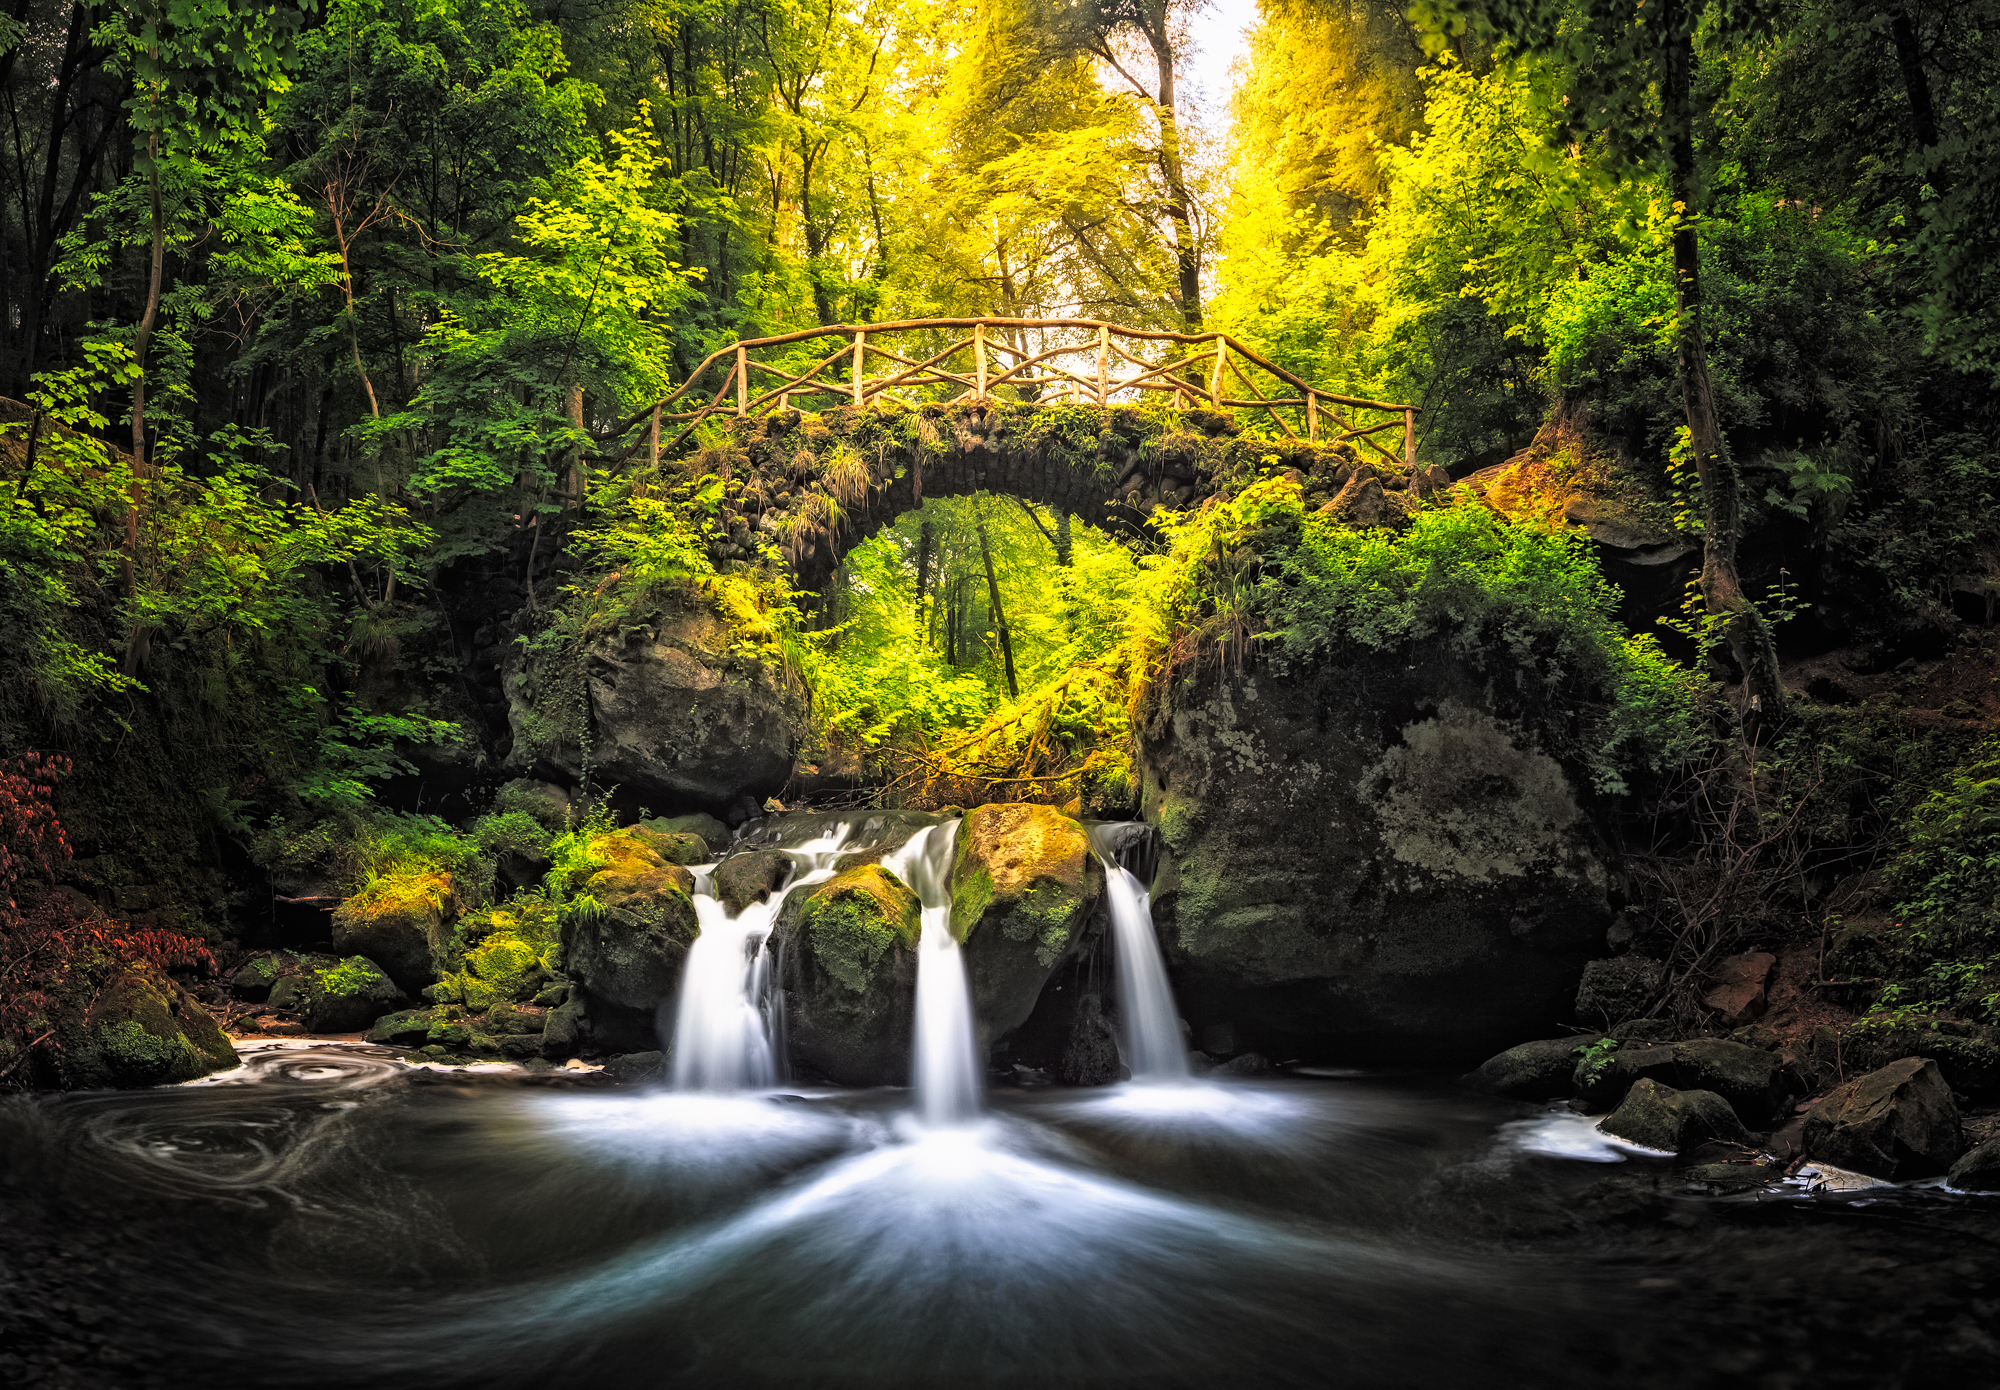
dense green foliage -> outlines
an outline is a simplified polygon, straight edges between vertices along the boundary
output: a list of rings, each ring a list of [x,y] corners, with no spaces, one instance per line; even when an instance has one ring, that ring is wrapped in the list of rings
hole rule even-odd
[[[79,769],[57,794],[82,853],[73,881],[107,903],[133,887],[166,901],[165,924],[210,936],[269,897],[261,878],[439,916],[446,996],[515,998],[553,964],[560,922],[595,909],[591,649],[696,615],[721,620],[720,679],[771,675],[811,714],[798,748],[806,794],[937,806],[1016,798],[1130,811],[1130,713],[1146,691],[1211,661],[1303,668],[1433,640],[1527,671],[1601,791],[1628,791],[1731,766],[1711,668],[1684,670],[1653,641],[1658,595],[1620,607],[1578,525],[1618,552],[1711,542],[1700,460],[1741,484],[1750,601],[1881,667],[1931,649],[2000,588],[1993,230],[2000,100],[1992,0],[1864,12],[1828,3],[1262,0],[1231,105],[1204,110],[1185,88],[1193,5],[1102,0],[870,0],[841,9],[787,0],[326,0],[302,7],[205,0],[167,7],[24,0],[0,24],[0,292],[0,751],[60,747]],[[732,340],[825,323],[972,313],[1105,316],[1136,327],[1221,326],[1320,386],[1419,406],[1419,459],[1462,479],[1534,445],[1526,482],[1452,497],[1394,482],[1388,520],[1328,514],[1334,455],[1248,417],[1118,404],[1107,413],[1009,387],[984,426],[1018,454],[1105,486],[1183,468],[1202,483],[1148,516],[1075,516],[998,493],[929,498],[898,519],[868,509],[966,441],[962,410],[929,400],[708,423],[662,452],[642,429],[654,403]],[[1807,824],[1797,873],[1864,860],[1918,775],[1875,766],[1866,744],[1916,745],[1869,714],[1807,708],[1765,740],[1742,814]],[[1990,1014],[1977,861],[1986,771],[1974,760],[1914,819],[1903,860],[1909,999]],[[1706,378],[1727,448],[1694,448],[1674,236],[1699,252]],[[576,758],[576,824],[558,825],[495,789]],[[1667,841],[1698,841],[1691,795]],[[817,339],[783,358],[800,369],[831,350]]]

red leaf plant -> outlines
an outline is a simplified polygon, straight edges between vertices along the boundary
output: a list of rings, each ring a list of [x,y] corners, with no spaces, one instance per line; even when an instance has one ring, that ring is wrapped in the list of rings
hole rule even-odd
[[[116,922],[66,894],[20,892],[25,882],[54,883],[59,867],[71,858],[71,848],[53,803],[54,786],[71,771],[71,761],[60,755],[31,751],[0,761],[0,1081],[6,1078],[42,1048],[56,1049],[63,1024],[86,1013],[101,989],[125,967],[214,967],[208,947],[196,938],[158,928],[135,928]]]

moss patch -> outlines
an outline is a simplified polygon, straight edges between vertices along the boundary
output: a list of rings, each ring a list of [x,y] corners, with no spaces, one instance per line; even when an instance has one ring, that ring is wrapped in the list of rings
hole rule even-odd
[[[1089,839],[1080,824],[1050,807],[1021,803],[986,805],[969,812],[959,824],[952,881],[952,932],[960,941],[967,941],[984,924],[1015,941],[1034,940],[1039,964],[1052,964],[1068,944],[1070,930],[1088,896]]]
[[[882,955],[893,945],[914,951],[920,934],[921,906],[913,891],[877,864],[847,870],[813,892],[802,905],[802,923],[809,937],[816,962],[845,989],[859,993],[868,989]]]

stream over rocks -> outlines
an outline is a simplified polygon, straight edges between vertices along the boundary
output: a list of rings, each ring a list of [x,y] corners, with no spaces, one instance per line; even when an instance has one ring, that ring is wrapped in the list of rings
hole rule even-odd
[[[1588,1119],[1461,1092],[1418,1076],[1291,1077],[1078,1091],[1000,1089],[949,1126],[914,1124],[907,1092],[804,1089],[723,1094],[611,1086],[603,1077],[413,1069],[387,1050],[354,1044],[264,1044],[241,1069],[198,1084],[144,1092],[16,1095],[0,1106],[0,1374],[10,1386],[487,1387],[850,1386],[1667,1387],[1991,1383],[1986,1308],[2000,1288],[2000,1204],[1926,1187],[1717,1199],[1674,1179],[1662,1159],[1587,1136]]]

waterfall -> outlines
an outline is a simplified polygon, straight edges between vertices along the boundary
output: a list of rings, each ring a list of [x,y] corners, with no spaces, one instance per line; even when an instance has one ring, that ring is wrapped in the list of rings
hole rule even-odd
[[[974,1015],[961,943],[952,935],[950,884],[957,820],[922,830],[901,849],[883,860],[883,867],[912,888],[922,907],[912,1071],[918,1117],[926,1126],[943,1127],[965,1124],[979,1114],[981,1088]]]
[[[795,863],[786,885],[763,902],[748,904],[734,917],[713,891],[713,864],[696,869],[693,900],[700,932],[690,948],[683,971],[674,1036],[671,1079],[674,1090],[708,1092],[766,1088],[778,1082],[781,1058],[768,940],[786,897],[796,889],[828,881],[834,874],[836,861],[849,844],[851,827],[842,823],[821,837],[784,851]]]
[[[1106,824],[1091,827],[1092,845],[1105,869],[1119,990],[1119,1011],[1122,1039],[1133,1080],[1141,1082],[1178,1082],[1190,1079],[1190,1066],[1179,1017],[1150,913],[1150,893],[1137,877],[1117,861],[1118,841],[1130,832],[1127,824]]]

